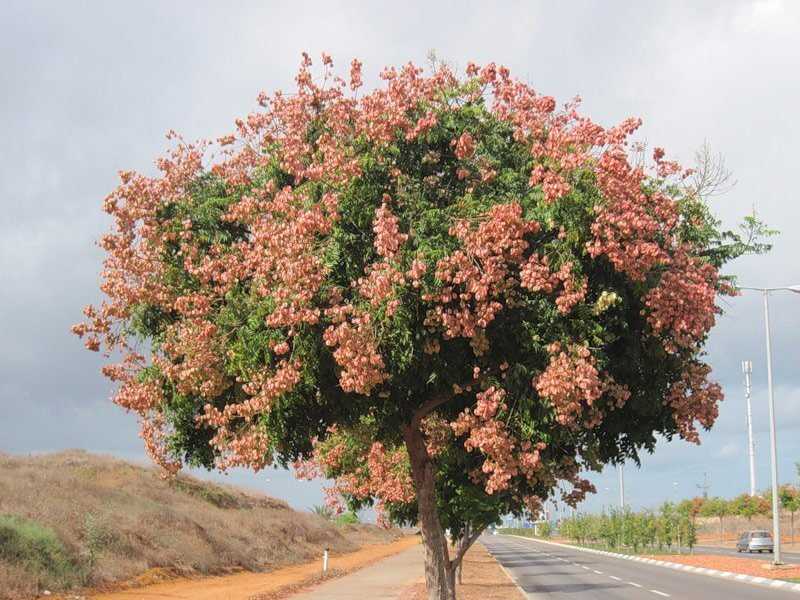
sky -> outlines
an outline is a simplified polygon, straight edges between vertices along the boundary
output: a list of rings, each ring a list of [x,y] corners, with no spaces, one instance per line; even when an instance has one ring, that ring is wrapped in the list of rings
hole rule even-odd
[[[121,168],[154,173],[154,161],[168,146],[163,134],[173,128],[188,139],[217,137],[232,131],[234,119],[256,109],[258,91],[290,90],[302,51],[331,53],[344,74],[352,57],[361,59],[368,85],[384,66],[425,62],[430,51],[460,70],[470,61],[502,63],[541,92],[565,101],[580,94],[584,113],[606,126],[633,115],[644,119],[639,139],[688,164],[705,141],[724,156],[737,184],[712,204],[725,225],[732,227],[754,207],[769,225],[782,231],[769,255],[739,259],[727,268],[744,286],[800,285],[800,200],[795,187],[800,98],[800,3],[776,0],[708,2],[416,2],[199,2],[52,2],[7,0],[0,4],[0,433],[0,452],[33,453],[79,448],[145,462],[135,418],[110,403],[111,386],[99,373],[101,361],[68,332],[84,305],[97,302],[102,253],[95,243],[110,225],[99,205],[116,184]],[[744,392],[740,362],[753,361],[753,408],[758,489],[769,485],[769,447],[765,337],[761,296],[747,293],[724,303],[725,312],[710,338],[707,358],[726,393],[717,424],[698,447],[679,441],[659,443],[655,453],[625,467],[626,501],[635,508],[656,506],[666,499],[694,496],[707,473],[711,495],[732,496],[748,490]],[[777,293],[770,298],[779,470],[781,481],[798,481],[794,463],[800,460],[800,295]],[[319,482],[297,482],[290,473],[274,470],[254,475],[244,471],[200,476],[239,484],[282,498],[301,510],[322,501]],[[619,502],[616,471],[591,476],[599,491],[583,507],[590,511]]]

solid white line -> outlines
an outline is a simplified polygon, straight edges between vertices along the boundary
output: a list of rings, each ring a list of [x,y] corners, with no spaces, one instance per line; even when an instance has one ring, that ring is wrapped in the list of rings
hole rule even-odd
[[[659,595],[663,597],[670,597],[670,595],[666,593],[656,590],[648,590],[651,592],[655,594]]]

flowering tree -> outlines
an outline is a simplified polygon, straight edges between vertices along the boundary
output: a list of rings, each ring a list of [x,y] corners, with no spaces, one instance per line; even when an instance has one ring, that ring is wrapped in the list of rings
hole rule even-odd
[[[465,79],[436,64],[428,75],[413,65],[384,70],[376,90],[362,93],[361,64],[353,60],[348,82],[334,75],[331,58],[323,54],[321,79],[312,78],[311,60],[304,55],[295,94],[260,95],[262,109],[236,122],[236,132],[213,143],[177,141],[172,153],[158,161],[159,177],[123,172],[120,186],[104,201],[115,227],[100,243],[107,253],[101,289],[108,298],[73,329],[93,351],[102,348],[117,361],[103,370],[119,386],[113,401],[139,415],[146,450],[170,473],[185,463],[210,467],[294,465],[302,476],[324,476],[335,480],[330,499],[355,507],[375,503],[388,520],[420,522],[426,549],[426,576],[430,599],[455,598],[454,571],[471,542],[503,513],[535,510],[553,493],[574,504],[593,488],[579,473],[653,448],[657,433],[698,442],[698,427],[711,427],[722,395],[699,356],[716,316],[715,296],[733,292],[718,272],[724,262],[754,247],[751,239],[720,230],[688,172],[656,150],[649,167],[629,139],[641,122],[633,118],[607,130],[578,113],[577,99],[558,110],[555,100],[512,78],[505,67],[468,65]],[[444,528],[461,540],[451,558]]]

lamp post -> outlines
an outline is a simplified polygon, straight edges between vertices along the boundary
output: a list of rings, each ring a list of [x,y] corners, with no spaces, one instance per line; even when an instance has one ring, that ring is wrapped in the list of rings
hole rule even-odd
[[[769,314],[769,293],[776,291],[788,291],[800,294],[800,285],[767,288],[749,287],[742,287],[738,289],[761,292],[763,297],[767,359],[768,398],[770,425],[771,475],[774,555],[773,563],[777,565],[782,564],[780,542],[780,523],[778,487],[776,436],[772,370],[771,341]]]
[[[755,470],[755,445],[753,435],[752,419],[751,400],[751,385],[752,361],[742,361],[742,369],[745,380],[746,411],[747,417],[749,466],[750,474],[750,496],[753,497],[756,495]]]

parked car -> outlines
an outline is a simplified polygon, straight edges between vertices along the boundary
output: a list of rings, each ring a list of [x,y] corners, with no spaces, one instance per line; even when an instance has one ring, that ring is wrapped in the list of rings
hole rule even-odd
[[[774,548],[772,535],[767,531],[761,530],[755,530],[743,533],[738,540],[736,546],[737,552],[752,552],[757,551],[760,553],[764,551],[772,553]]]

